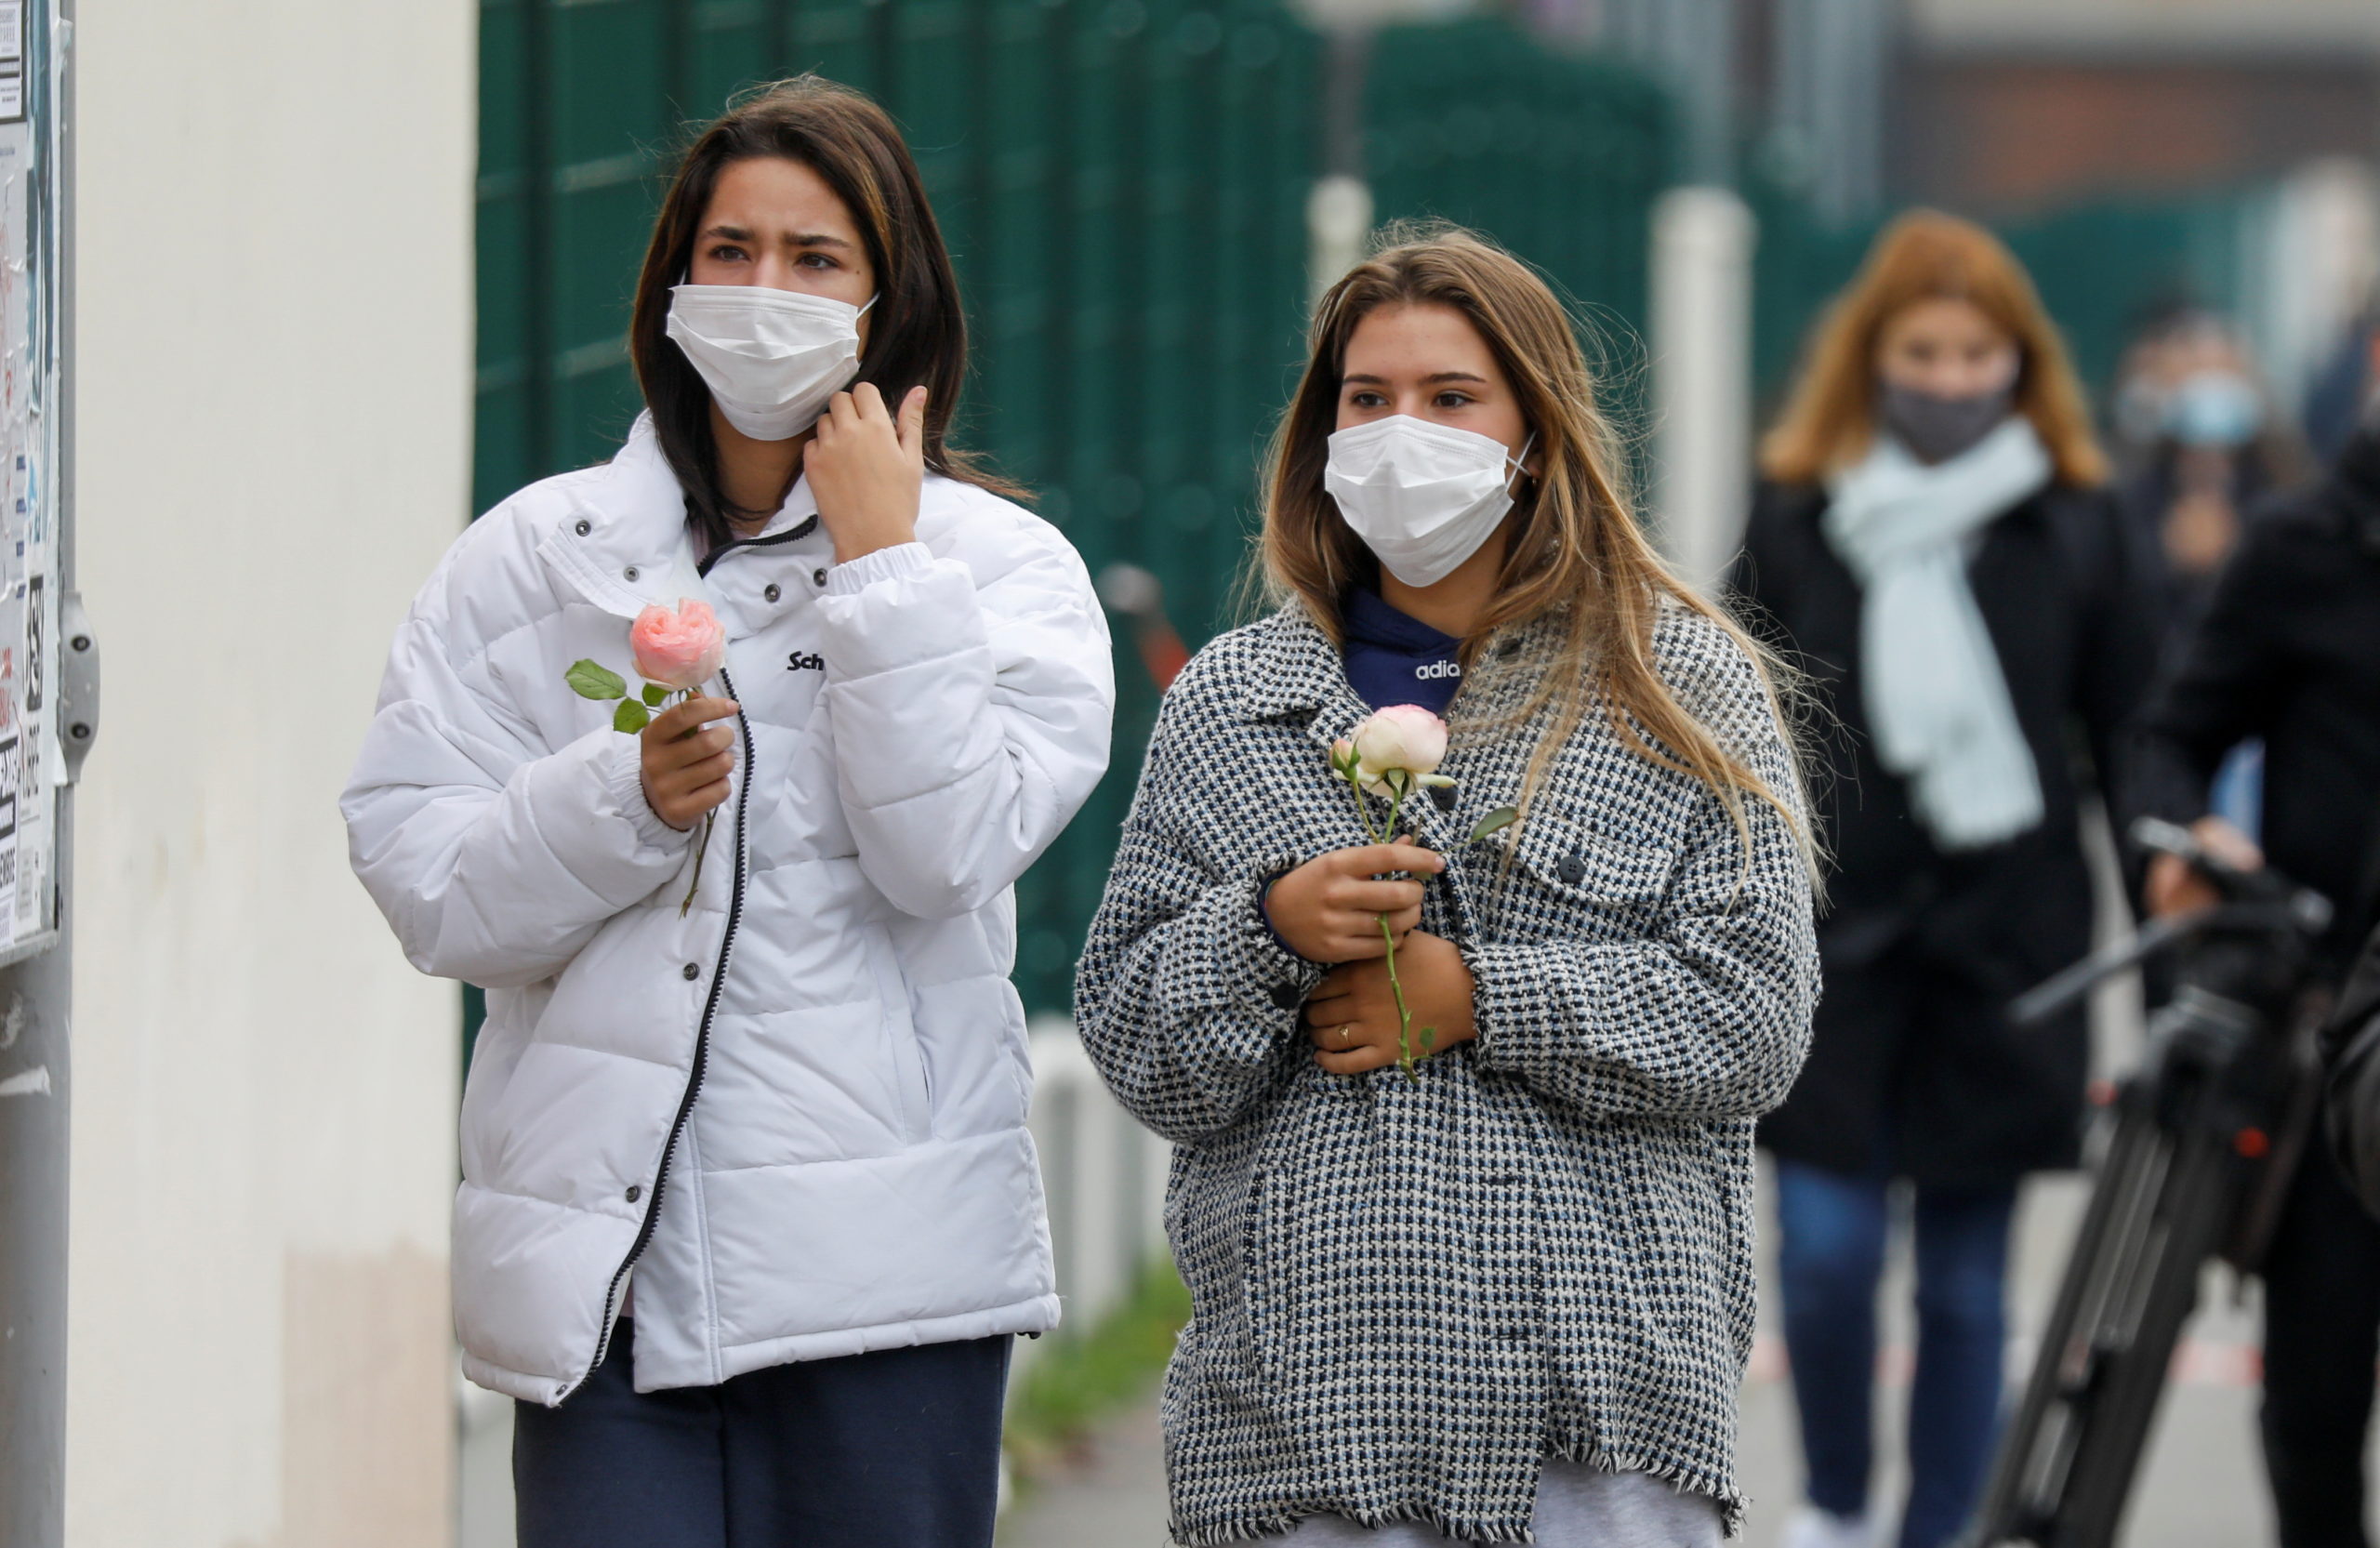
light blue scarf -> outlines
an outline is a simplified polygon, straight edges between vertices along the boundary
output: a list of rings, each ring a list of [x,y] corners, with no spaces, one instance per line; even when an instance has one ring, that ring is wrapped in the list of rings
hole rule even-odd
[[[2044,814],[2039,774],[2016,715],[1997,654],[1969,585],[1966,566],[1985,527],[2045,485],[2053,467],[2030,419],[2015,414],[1968,451],[1939,464],[1925,466],[1885,436],[1864,460],[1835,479],[1822,524],[1826,538],[1863,588],[1860,645],[1866,703],[1881,764],[1909,782],[1914,813],[1941,849],[1951,852],[1985,848],[2038,827]]]

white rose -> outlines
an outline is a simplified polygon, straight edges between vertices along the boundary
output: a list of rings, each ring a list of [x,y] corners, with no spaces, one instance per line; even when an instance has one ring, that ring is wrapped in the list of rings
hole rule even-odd
[[[1409,775],[1414,786],[1452,784],[1451,780],[1435,774],[1448,749],[1448,731],[1441,718],[1417,706],[1404,705],[1381,708],[1358,725],[1345,745],[1359,763],[1359,777],[1366,787],[1379,794],[1394,794],[1385,776],[1398,770]]]

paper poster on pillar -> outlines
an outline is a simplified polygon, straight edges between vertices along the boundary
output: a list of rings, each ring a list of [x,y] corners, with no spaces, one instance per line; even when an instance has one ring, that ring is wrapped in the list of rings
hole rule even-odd
[[[20,4],[0,0],[0,951],[39,936],[55,922],[47,917],[55,787],[63,762],[52,728],[58,595],[54,571],[55,524],[46,472],[51,464],[49,405],[55,366],[47,298],[52,248],[43,217],[52,201],[44,192],[48,141],[20,109],[9,123],[10,70],[22,71],[24,13]]]
[[[0,121],[22,123],[28,116],[25,48],[25,7],[21,0],[0,0]]]

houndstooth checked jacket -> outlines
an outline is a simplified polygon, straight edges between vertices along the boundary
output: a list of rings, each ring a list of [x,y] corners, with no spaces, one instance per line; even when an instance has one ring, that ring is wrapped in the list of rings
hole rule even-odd
[[[1561,749],[1524,826],[1470,844],[1478,818],[1517,797],[1536,727],[1466,732],[1526,695],[1537,639],[1492,647],[1456,703],[1448,800],[1417,802],[1415,832],[1451,862],[1429,891],[1422,928],[1458,942],[1475,978],[1475,1040],[1421,1063],[1418,1087],[1393,1069],[1348,1078],[1321,1072],[1297,1016],[1324,971],[1277,945],[1257,911],[1260,881],[1325,851],[1364,842],[1349,793],[1329,775],[1327,748],[1367,714],[1322,630],[1294,606],[1211,642],[1169,691],[1078,981],[1080,1036],[1119,1101],[1174,1144],[1166,1227],[1194,1302],[1162,1396],[1175,1538],[1200,1546],[1286,1531],[1300,1516],[1334,1512],[1367,1525],[1418,1519],[1458,1540],[1526,1542],[1543,1455],[1648,1473],[1719,1501],[1732,1533],[1742,1511],[1733,1470],[1737,1396],[1753,1325],[1752,1118],[1782,1099],[1801,1065],[1818,983],[1806,872],[1789,827],[1763,802],[1750,802],[1751,863],[1725,810],[1698,782],[1626,748],[1595,713]],[[1657,662],[1681,700],[1780,792],[1794,789],[1790,753],[1749,659],[1713,625],[1672,606],[1656,629]]]

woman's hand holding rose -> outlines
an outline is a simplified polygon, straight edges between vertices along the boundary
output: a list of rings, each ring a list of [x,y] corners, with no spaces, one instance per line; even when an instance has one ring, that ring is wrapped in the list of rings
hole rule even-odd
[[[681,701],[656,714],[641,733],[641,771],[645,798],[654,814],[670,827],[683,832],[728,799],[734,732],[712,722],[729,720],[738,714],[738,704],[725,698],[705,696]]]
[[[1385,915],[1391,931],[1400,937],[1419,925],[1424,886],[1418,880],[1377,880],[1386,872],[1404,871],[1428,876],[1444,870],[1445,860],[1434,852],[1408,842],[1357,847],[1326,853],[1274,880],[1263,898],[1263,908],[1275,933],[1298,955],[1311,961],[1332,964],[1384,958],[1387,947],[1379,920]]]
[[[1352,1075],[1392,1066],[1399,1062],[1399,1014],[1384,959],[1342,964],[1329,974],[1307,1001],[1303,1015],[1319,1066],[1333,1075]],[[1416,1057],[1433,1056],[1476,1037],[1473,1005],[1474,980],[1458,947],[1451,941],[1414,929],[1397,944],[1398,973],[1415,1028],[1429,1027],[1435,1032],[1427,1048],[1415,1048]]]

